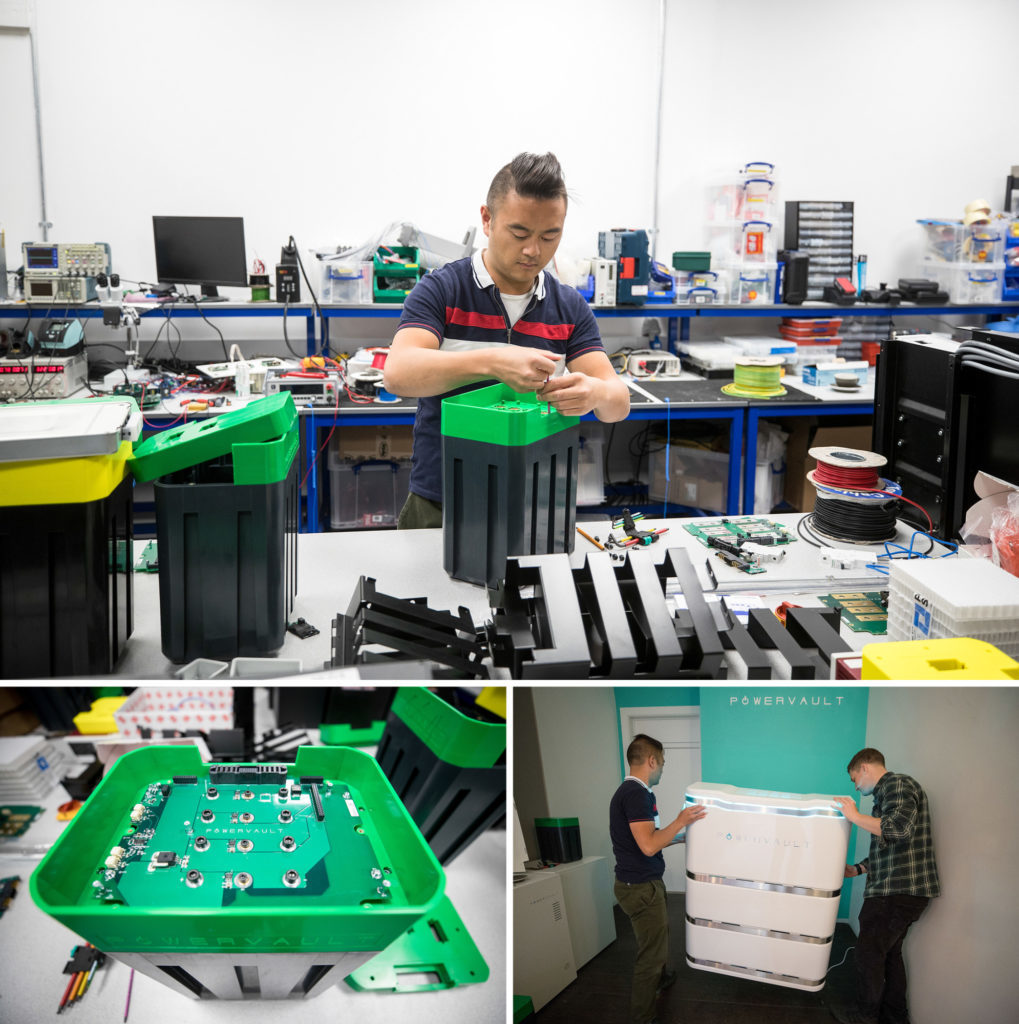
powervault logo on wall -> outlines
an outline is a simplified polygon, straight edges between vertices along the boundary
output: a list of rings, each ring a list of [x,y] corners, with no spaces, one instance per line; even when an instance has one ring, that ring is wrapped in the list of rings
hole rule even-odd
[[[764,706],[768,707],[777,706],[790,708],[797,707],[841,707],[846,699],[844,695],[820,694],[815,696],[796,694],[765,695],[757,694],[738,696],[740,695],[729,695],[729,706]]]

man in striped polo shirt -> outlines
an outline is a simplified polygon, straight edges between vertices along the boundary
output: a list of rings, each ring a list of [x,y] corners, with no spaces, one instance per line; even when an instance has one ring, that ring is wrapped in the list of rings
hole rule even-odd
[[[593,313],[576,290],[562,285],[546,269],[560,244],[567,207],[567,195],[560,164],[554,155],[521,153],[495,175],[480,213],[488,248],[425,275],[409,294],[384,367],[386,389],[401,396],[419,398],[414,430],[410,495],[400,515],[399,528],[425,528],[442,526],[441,399],[500,380],[518,392],[533,391],[565,415],[578,416],[591,412],[606,423],[624,419],[629,413],[629,391],[608,361]]]
[[[863,861],[845,868],[845,878],[867,875],[864,899],[859,919],[859,935],[855,953],[857,972],[857,1007],[831,1007],[832,1016],[843,1024],[908,1024],[907,979],[901,950],[908,930],[940,890],[927,797],[920,785],[912,777],[887,770],[881,751],[867,747],[852,757],[847,770],[858,792],[874,797],[872,816],[860,813],[852,797],[834,798],[848,820],[872,835],[869,855]]]

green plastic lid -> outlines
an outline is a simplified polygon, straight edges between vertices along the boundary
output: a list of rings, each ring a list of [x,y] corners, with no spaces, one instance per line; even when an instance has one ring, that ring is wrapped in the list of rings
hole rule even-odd
[[[539,398],[535,392],[518,393],[503,382],[447,398],[442,401],[441,428],[442,435],[508,446],[523,446],[579,425],[579,417],[564,416]]]
[[[562,828],[579,827],[579,818],[538,818],[534,819],[535,828]]]
[[[440,759],[457,767],[470,768],[488,768],[494,766],[506,748],[506,723],[489,723],[470,718],[427,689],[403,687],[397,691],[391,709],[425,744]]]
[[[147,481],[233,453],[252,469],[244,471],[249,475],[257,472],[258,455],[250,451],[238,451],[238,447],[256,445],[283,438],[296,428],[297,414],[291,393],[281,393],[264,397],[235,410],[155,434],[136,447],[128,468],[138,481]],[[239,480],[235,469],[235,483],[267,481]]]

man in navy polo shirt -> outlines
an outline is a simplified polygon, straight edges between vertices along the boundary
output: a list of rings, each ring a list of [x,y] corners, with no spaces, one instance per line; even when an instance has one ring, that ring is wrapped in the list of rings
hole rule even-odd
[[[677,833],[706,815],[705,809],[700,805],[687,808],[662,828],[652,787],[660,782],[665,763],[663,745],[645,734],[637,734],[625,751],[629,773],[614,794],[610,804],[610,836],[616,861],[614,893],[621,908],[630,919],[637,941],[637,954],[631,996],[630,1024],[656,1024],[654,1009],[657,995],[676,980],[676,972],[667,969],[669,928],[663,878],[665,867],[663,849],[677,841]]]
[[[579,416],[591,412],[606,423],[624,419],[629,413],[629,391],[608,360],[592,312],[576,290],[562,285],[546,270],[560,244],[567,207],[567,195],[560,164],[554,155],[521,153],[495,175],[480,213],[488,248],[424,276],[409,294],[385,364],[385,388],[398,395],[419,398],[414,433],[410,494],[398,520],[401,529],[442,526],[441,398],[500,380],[518,392],[535,391],[564,415]]]

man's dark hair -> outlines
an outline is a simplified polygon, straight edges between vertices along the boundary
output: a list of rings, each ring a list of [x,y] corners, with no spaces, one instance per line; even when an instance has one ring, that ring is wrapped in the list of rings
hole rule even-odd
[[[555,155],[551,152],[541,155],[525,152],[519,154],[509,163],[499,170],[493,179],[487,194],[486,203],[490,211],[494,211],[499,203],[511,190],[525,198],[541,200],[567,199],[567,192],[561,167]]]
[[[855,771],[865,764],[877,764],[885,768],[885,763],[883,754],[875,748],[864,748],[854,755],[847,768],[847,772],[851,773]]]
[[[643,764],[651,756],[656,756],[660,761],[663,755],[663,745],[658,741],[644,734],[637,734],[630,743],[626,751],[627,765],[636,766]]]

